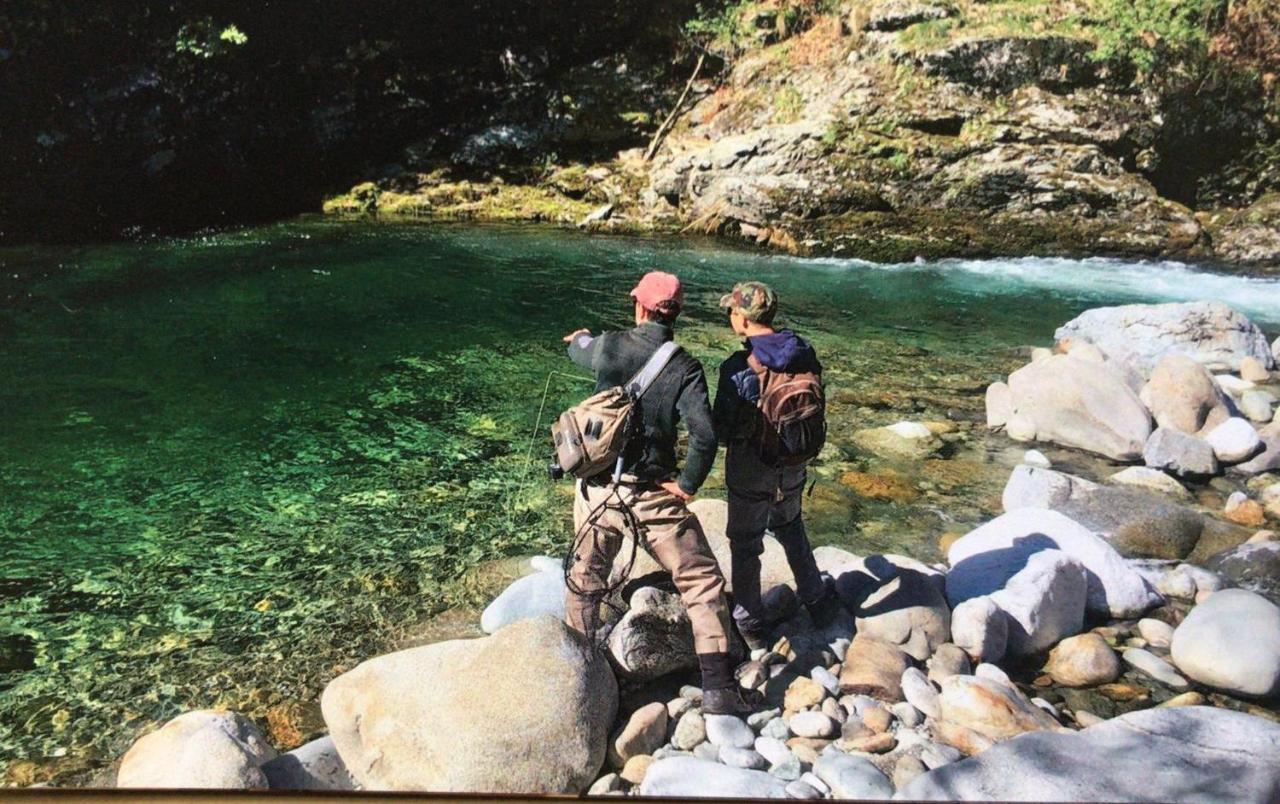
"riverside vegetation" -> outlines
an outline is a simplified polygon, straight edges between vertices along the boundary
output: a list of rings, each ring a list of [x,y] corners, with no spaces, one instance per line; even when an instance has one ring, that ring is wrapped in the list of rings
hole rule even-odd
[[[844,610],[836,623],[818,632],[795,599],[785,555],[772,542],[762,557],[762,584],[780,617],[772,648],[739,652],[738,683],[763,692],[769,707],[745,719],[701,714],[690,622],[664,571],[643,553],[619,591],[602,652],[595,651],[562,623],[565,586],[561,559],[540,556],[484,610],[481,639],[448,641],[371,658],[331,681],[321,699],[328,735],[282,755],[240,714],[204,710],[186,713],[135,743],[119,765],[119,785],[419,790],[812,798],[997,799],[1132,800],[1273,801],[1280,792],[1280,543],[1262,524],[1280,516],[1280,437],[1271,387],[1280,352],[1249,319],[1221,303],[1095,307],[1057,329],[1055,350],[1035,349],[1028,364],[986,389],[986,426],[1041,446],[1075,467],[1081,454],[1141,465],[1089,478],[1061,471],[1044,452],[1029,449],[1004,485],[999,515],[971,530],[941,536],[945,561],[930,565],[900,554],[857,555],[834,545],[817,548],[818,564],[833,580]],[[952,421],[906,421],[834,434],[831,454],[846,437],[871,454],[925,462],[961,433]],[[724,502],[700,499],[691,506],[727,568]],[[856,472],[840,481],[870,496],[911,487]],[[614,570],[628,565],[625,547]]]

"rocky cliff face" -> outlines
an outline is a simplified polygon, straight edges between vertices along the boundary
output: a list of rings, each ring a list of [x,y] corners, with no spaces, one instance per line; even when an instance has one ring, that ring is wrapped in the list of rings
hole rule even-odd
[[[547,171],[525,184],[539,201],[530,217],[526,195],[482,179],[461,200],[452,190],[456,164],[442,172],[406,176],[404,184],[365,187],[365,198],[339,197],[330,209],[402,210],[407,190],[415,214],[460,217],[529,217],[615,228],[667,227],[739,236],[792,252],[896,260],[940,256],[1079,253],[1181,257],[1269,268],[1280,266],[1274,195],[1276,126],[1263,101],[1267,85],[1203,84],[1196,91],[1142,74],[1122,58],[1101,58],[1095,29],[1074,4],[914,2],[910,0],[863,0],[836,6],[795,1],[733,4],[736,45],[717,76],[713,67],[692,83],[691,97],[651,162],[635,148],[599,164],[578,166],[573,187],[564,187],[563,172]],[[647,127],[651,132],[674,96],[671,69]],[[813,7],[801,26],[786,24],[794,7]],[[645,99],[631,91],[628,102],[641,107]],[[383,204],[373,196],[390,191]]]

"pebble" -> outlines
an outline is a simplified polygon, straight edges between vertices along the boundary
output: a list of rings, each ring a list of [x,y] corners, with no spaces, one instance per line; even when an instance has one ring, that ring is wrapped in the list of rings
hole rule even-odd
[[[761,736],[767,737],[779,740],[787,740],[791,735],[789,727],[783,718],[777,717],[767,723],[762,727],[760,732]]]
[[[851,640],[847,638],[839,638],[830,643],[829,648],[834,655],[843,657],[848,649]]]
[[[803,771],[800,760],[794,755],[783,761],[773,764],[769,769],[769,773],[785,781],[795,781],[799,779]]]
[[[816,774],[811,771],[807,771],[801,776],[801,780],[815,789],[824,796],[830,793],[830,789],[828,785],[819,778]]]
[[[906,701],[926,716],[936,718],[940,717],[939,692],[920,669],[912,667],[906,670],[903,674],[901,681],[902,690]]]
[[[809,677],[798,677],[785,690],[783,707],[785,711],[797,712],[819,704],[828,694],[828,690],[820,683]]]
[[[863,713],[862,718],[863,724],[874,733],[883,733],[889,731],[893,718],[892,712],[882,707],[877,706],[873,708],[869,708]]]
[[[895,735],[887,733],[876,733],[869,736],[842,741],[849,752],[859,752],[877,754],[889,752],[896,746],[897,742]]]
[[[789,722],[789,728],[796,736],[815,738],[829,738],[834,737],[838,730],[836,722],[823,713],[815,711],[805,711],[794,715]]]
[[[719,761],[726,765],[733,767],[756,770],[767,769],[770,763],[767,759],[755,750],[748,748],[740,748],[729,746],[722,746],[719,750]]]
[[[667,703],[667,709],[669,722],[673,722],[677,721],[696,705],[690,700],[683,697],[679,697]]]
[[[1206,699],[1200,692],[1190,691],[1178,695],[1158,705],[1158,708],[1170,708],[1184,706],[1198,706],[1206,703]]]
[[[1171,643],[1174,630],[1172,626],[1160,620],[1149,618],[1140,619],[1137,625],[1140,635],[1146,640],[1149,645],[1160,648],[1168,648]]]
[[[1194,579],[1187,573],[1178,568],[1165,573],[1156,582],[1157,591],[1164,596],[1180,599],[1192,599],[1196,594],[1196,584]]]
[[[1031,699],[1031,703],[1045,711],[1057,720],[1061,720],[1061,717],[1057,709],[1053,704],[1041,697],[1036,697]]]
[[[904,701],[894,704],[891,708],[894,715],[902,724],[908,728],[914,728],[924,722],[924,717],[923,713],[909,702]]]
[[[839,681],[836,675],[825,668],[819,667],[814,667],[810,674],[811,679],[827,690],[831,695],[839,695]]]
[[[805,800],[818,799],[823,797],[823,793],[801,779],[797,779],[788,783],[785,788],[785,792],[789,798]]]
[[[1050,460],[1041,452],[1037,450],[1027,450],[1023,456],[1022,463],[1033,467],[1045,469],[1050,469],[1052,465]]]
[[[701,704],[703,693],[701,688],[691,685],[683,685],[679,691],[679,695],[692,701],[697,704]]]
[[[1086,710],[1081,710],[1074,713],[1077,724],[1084,728],[1086,728],[1106,721],[1104,719]]]
[[[754,744],[755,736],[751,729],[738,717],[727,715],[704,715],[706,739],[715,746],[732,746],[740,748],[749,748]]]
[[[769,671],[765,666],[755,660],[742,666],[737,678],[739,685],[746,689],[757,689],[769,679]]]
[[[895,765],[892,778],[895,787],[899,789],[904,787],[918,776],[928,772],[928,768],[919,758],[909,755],[903,755]]]
[[[755,741],[754,750],[768,761],[772,765],[780,764],[793,756],[791,751],[782,740],[766,737],[760,737]]]
[[[655,760],[655,756],[643,755],[638,755],[632,757],[627,761],[619,775],[624,780],[632,784],[637,785],[642,782],[650,766]]]
[[[1171,688],[1177,690],[1185,690],[1189,685],[1186,679],[1179,675],[1171,664],[1143,649],[1137,648],[1129,648],[1124,651],[1122,658],[1125,663]]]
[[[774,708],[753,713],[747,718],[747,725],[753,729],[758,731],[770,721],[780,716],[781,712],[778,708]]]
[[[787,741],[787,745],[795,756],[803,763],[812,764],[816,761],[820,751],[824,748],[827,741],[814,738],[804,738],[796,737]],[[824,743],[816,746],[815,742]]]
[[[610,793],[622,791],[622,780],[619,774],[615,773],[609,773],[595,781],[588,790],[588,795],[604,795]]]
[[[824,700],[820,711],[838,724],[844,723],[847,719],[847,714],[834,698],[828,698]]]
[[[680,750],[689,750],[707,739],[706,723],[700,712],[694,710],[686,713],[679,719],[671,740],[672,746]]]
[[[923,763],[931,770],[956,762],[964,755],[958,750],[951,746],[930,741],[923,749],[920,756]]]

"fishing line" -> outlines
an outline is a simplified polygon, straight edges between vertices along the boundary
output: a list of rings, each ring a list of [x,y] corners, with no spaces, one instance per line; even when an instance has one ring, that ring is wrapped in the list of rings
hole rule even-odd
[[[530,474],[529,469],[532,461],[533,451],[536,444],[553,376],[559,376],[585,383],[587,382],[594,383],[595,379],[578,375],[554,370],[550,370],[545,382],[535,423],[530,436],[523,468],[521,484],[517,490],[517,497],[523,496]]]

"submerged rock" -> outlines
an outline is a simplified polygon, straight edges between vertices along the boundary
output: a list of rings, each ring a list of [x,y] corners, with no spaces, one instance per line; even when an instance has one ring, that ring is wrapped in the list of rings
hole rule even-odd
[[[1077,732],[1037,732],[997,745],[969,760],[958,762],[918,777],[897,793],[906,800],[1044,800],[1046,796],[1063,801],[1193,801],[1211,803],[1226,801],[1272,802],[1280,799],[1280,726],[1256,717],[1227,710],[1193,706],[1133,712]]]
[[[606,661],[562,622],[545,616],[515,622],[491,636],[473,640],[455,640],[387,654],[365,662],[330,682],[322,697],[322,709],[336,747],[354,778],[366,789],[465,792],[580,793],[590,785],[601,767],[617,703],[617,685]]]
[[[1183,485],[1163,471],[1143,466],[1132,466],[1124,469],[1110,476],[1108,482],[1116,484],[1141,488],[1162,493],[1182,501],[1188,501],[1192,499],[1192,495]]]
[[[1204,530],[1204,517],[1189,508],[1169,502],[1166,498],[1135,489],[1099,487],[1081,494],[1055,509],[1107,540],[1121,555],[1130,558],[1183,559],[1195,548]]]

